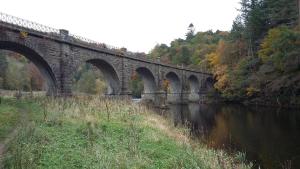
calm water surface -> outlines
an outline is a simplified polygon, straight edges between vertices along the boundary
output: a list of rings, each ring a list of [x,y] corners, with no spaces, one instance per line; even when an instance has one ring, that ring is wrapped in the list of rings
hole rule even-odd
[[[172,116],[175,125],[187,124],[191,129],[191,134],[200,139],[206,143],[210,147],[219,149],[225,149],[230,152],[240,151],[241,152],[245,152],[247,160],[253,162],[256,167],[272,169],[282,168],[283,164],[291,163],[293,169],[300,169],[300,110],[288,110],[271,108],[255,107],[247,107],[239,105],[209,105],[189,104],[187,105],[170,105],[170,115]]]

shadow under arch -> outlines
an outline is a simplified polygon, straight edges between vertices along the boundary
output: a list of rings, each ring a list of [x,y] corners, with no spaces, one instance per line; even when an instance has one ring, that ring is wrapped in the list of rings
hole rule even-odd
[[[143,82],[144,88],[144,89],[142,97],[143,100],[150,100],[154,101],[155,99],[155,93],[157,89],[156,83],[155,82],[155,78],[152,72],[147,68],[144,67],[140,67],[136,69],[136,71],[141,77]]]
[[[180,79],[177,74],[173,72],[170,72],[166,74],[166,79],[167,79],[169,83],[169,87],[167,97],[167,101],[170,102],[179,102],[181,101],[182,87]]]
[[[4,41],[0,41],[0,50],[6,50],[18,53],[22,55],[32,62],[38,69],[46,82],[47,86],[47,95],[50,95],[55,96],[58,94],[57,87],[57,81],[53,72],[51,68],[48,63],[44,60],[42,56],[40,56],[37,52],[30,48],[21,44],[20,44],[13,42]]]
[[[199,101],[200,97],[199,94],[200,88],[200,84],[198,79],[195,75],[191,75],[188,79],[189,87],[189,95],[188,97],[189,101],[195,102]]]
[[[110,95],[119,95],[121,92],[121,87],[119,78],[116,71],[114,67],[106,61],[101,59],[92,59],[85,62],[91,64],[99,69],[102,73],[106,82],[108,84],[107,93],[105,94]]]
[[[200,93],[204,94],[208,92],[208,91],[214,87],[214,83],[215,83],[214,79],[211,77],[207,77],[201,87],[200,92]]]

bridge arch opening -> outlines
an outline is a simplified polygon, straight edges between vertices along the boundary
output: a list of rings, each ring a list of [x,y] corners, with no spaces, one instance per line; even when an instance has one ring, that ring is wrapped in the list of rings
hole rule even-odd
[[[143,67],[140,67],[135,70],[135,71],[142,80],[143,84],[143,90],[141,96],[142,99],[145,100],[150,100],[154,101],[155,99],[155,94],[157,87],[155,82],[155,78],[152,72],[147,68]]]
[[[112,65],[105,61],[101,59],[90,59],[92,60],[88,60],[83,64],[79,66],[77,72],[75,72],[73,79],[73,89],[76,92],[72,92],[76,95],[79,94],[83,94],[102,95],[100,94],[109,95],[119,95],[121,91],[120,82],[120,81],[117,74],[115,69]]]
[[[199,101],[199,96],[200,84],[198,79],[195,75],[191,75],[188,79],[189,87],[189,92],[188,97],[189,101],[195,102]]]
[[[32,49],[26,46],[17,43],[5,41],[0,41],[0,50],[3,51],[8,51],[11,53],[16,53],[12,55],[17,56],[15,54],[19,54],[21,58],[24,57],[30,61],[28,62],[25,61],[23,62],[30,66],[34,65],[32,69],[36,69],[39,71],[37,73],[41,75],[43,81],[45,81],[45,85],[44,83],[43,86],[41,90],[45,90],[47,91],[47,95],[57,95],[57,82],[54,74],[49,64],[44,60],[42,56]],[[31,78],[30,76],[30,85],[31,85],[32,85]],[[30,87],[32,91],[32,86],[30,86]],[[19,80],[21,79],[17,79],[15,80]],[[33,63],[32,64],[32,65],[29,64]]]
[[[168,85],[167,96],[167,101],[170,102],[179,102],[181,98],[182,91],[182,87],[181,82],[179,77],[176,73],[172,72],[170,72],[166,74],[166,78],[168,82],[169,87]]]
[[[200,93],[205,94],[206,93],[213,88],[214,84],[214,79],[212,77],[209,77],[205,78],[205,79],[200,90]]]

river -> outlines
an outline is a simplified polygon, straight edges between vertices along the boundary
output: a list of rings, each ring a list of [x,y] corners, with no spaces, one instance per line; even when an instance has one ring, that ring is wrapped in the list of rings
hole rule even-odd
[[[195,139],[198,139],[207,144],[210,148],[223,149],[230,153],[239,151],[246,153],[246,159],[254,164],[256,168],[281,169],[283,165],[287,166],[291,165],[293,169],[300,169],[300,111],[298,110],[279,109],[253,106],[249,107],[238,105],[219,105],[189,104],[187,105],[170,105],[170,110],[168,114],[172,117],[175,126],[184,124],[190,127],[191,133]]]

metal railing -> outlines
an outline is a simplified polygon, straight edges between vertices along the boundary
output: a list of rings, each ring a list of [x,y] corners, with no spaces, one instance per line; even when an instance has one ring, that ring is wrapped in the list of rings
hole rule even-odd
[[[49,27],[41,24],[20,18],[13,16],[0,12],[0,22],[2,22],[12,24],[21,27],[33,30],[40,32],[47,33],[55,33],[59,34],[59,30],[54,28]]]
[[[68,35],[74,38],[74,39],[80,41],[78,42],[83,42],[89,45],[91,45],[95,47],[110,49],[116,50],[120,49],[120,48],[110,45],[103,43],[98,42],[84,37],[72,34],[70,34]]]
[[[13,16],[0,12],[0,22],[4,23],[8,23],[16,26],[32,30],[43,33],[51,33],[60,34],[60,31],[61,30],[50,27],[34,22],[28,20]],[[95,47],[111,49],[119,49],[119,48],[109,45],[108,45],[104,43],[100,43],[98,42],[87,38],[72,34],[68,34],[76,41],[76,39],[79,43],[83,43],[94,46]]]
[[[14,25],[19,27],[28,29],[43,33],[60,35],[60,31],[61,30],[50,27],[34,22],[28,20],[13,16],[0,12],[0,23],[6,23]],[[91,46],[92,47],[100,48],[104,49],[115,50],[115,52],[125,54],[131,57],[137,58],[137,54],[129,51],[123,51],[119,48],[114,46],[103,43],[98,42],[84,37],[73,34],[68,34],[69,37],[75,42],[80,43]],[[140,59],[155,62],[159,62],[158,60],[154,59],[139,57],[138,58]],[[179,66],[171,65],[179,68],[181,67]]]

